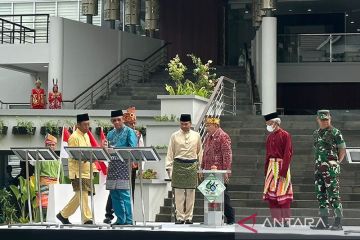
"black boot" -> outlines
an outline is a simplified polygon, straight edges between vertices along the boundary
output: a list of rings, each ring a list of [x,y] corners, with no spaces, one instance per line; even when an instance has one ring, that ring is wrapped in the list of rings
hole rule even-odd
[[[323,216],[322,218],[321,216],[322,222],[320,221],[318,221],[317,225],[309,227],[311,228],[309,229],[316,230],[325,230],[329,229],[329,223],[328,216]]]
[[[340,217],[336,217],[334,223],[331,227],[330,230],[335,231],[339,231],[343,230],[341,222],[341,218]]]
[[[71,224],[68,218],[64,218],[61,214],[62,213],[58,213],[56,216],[58,220],[59,220],[63,223],[61,224]]]

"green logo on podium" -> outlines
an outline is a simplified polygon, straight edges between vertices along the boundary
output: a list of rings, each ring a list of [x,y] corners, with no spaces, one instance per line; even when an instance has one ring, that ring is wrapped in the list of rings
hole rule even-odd
[[[199,190],[210,203],[214,202],[225,190],[226,188],[222,182],[213,174],[210,174],[198,187]]]

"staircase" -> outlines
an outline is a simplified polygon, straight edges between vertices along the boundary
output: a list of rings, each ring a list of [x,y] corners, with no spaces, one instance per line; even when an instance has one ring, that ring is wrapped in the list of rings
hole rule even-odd
[[[94,109],[126,109],[130,106],[135,106],[137,110],[160,110],[160,100],[157,99],[157,95],[162,95],[167,94],[165,87],[165,83],[170,84],[168,74],[168,73],[164,71],[160,71],[155,73],[151,75],[150,81],[141,83],[139,82],[133,83],[130,85],[124,87],[117,85],[113,88],[110,94],[107,98],[103,98],[99,103],[94,106]]]
[[[231,76],[239,81],[238,98],[238,112],[237,116],[226,115],[222,117],[222,127],[230,136],[232,140],[233,155],[232,176],[229,188],[232,204],[235,209],[237,221],[256,213],[257,217],[257,223],[263,223],[266,217],[270,215],[267,203],[262,200],[262,194],[264,182],[264,163],[266,134],[265,124],[262,116],[251,115],[247,98],[248,89],[241,74],[230,69],[224,76]],[[318,217],[318,205],[314,191],[314,164],[312,148],[312,133],[317,127],[314,116],[282,116],[282,127],[292,135],[294,154],[291,165],[291,169],[294,195],[294,201],[291,206],[293,218],[299,217],[303,223],[307,217]],[[344,162],[341,169],[340,190],[344,211],[344,225],[360,225],[360,165]],[[359,125],[360,116],[334,116],[334,126],[341,130],[348,146],[360,146],[360,131],[356,130]],[[164,201],[164,206],[161,207],[160,212],[156,217],[157,222],[171,222],[171,191]],[[193,221],[198,222],[203,222],[203,196],[197,190]]]

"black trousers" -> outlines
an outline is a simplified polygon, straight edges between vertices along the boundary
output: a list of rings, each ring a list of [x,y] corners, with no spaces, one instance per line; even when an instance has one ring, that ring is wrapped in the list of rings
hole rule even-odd
[[[224,192],[224,214],[226,218],[226,223],[234,223],[235,221],[235,212],[232,206],[231,205],[229,193],[227,189],[228,189],[228,185],[226,184],[225,183],[226,190]]]
[[[112,201],[110,193],[107,200],[106,209],[105,217],[112,220],[114,217],[113,215],[114,211],[112,205]],[[134,202],[135,181],[136,177],[136,173],[137,169],[132,169],[131,175],[132,193],[132,198]]]

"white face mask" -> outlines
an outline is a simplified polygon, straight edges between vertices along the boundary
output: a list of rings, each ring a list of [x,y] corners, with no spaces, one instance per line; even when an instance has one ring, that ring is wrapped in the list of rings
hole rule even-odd
[[[274,130],[275,129],[271,126],[269,125],[268,124],[266,128],[268,132],[273,132]]]

